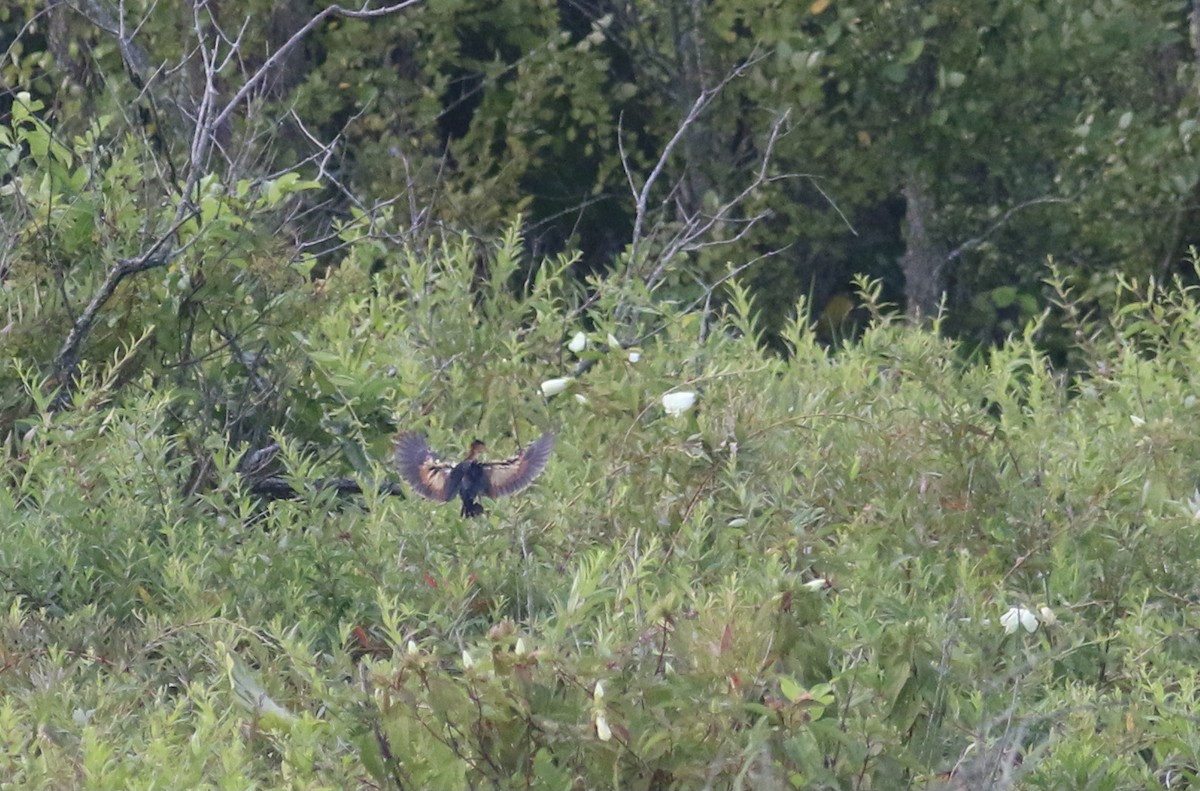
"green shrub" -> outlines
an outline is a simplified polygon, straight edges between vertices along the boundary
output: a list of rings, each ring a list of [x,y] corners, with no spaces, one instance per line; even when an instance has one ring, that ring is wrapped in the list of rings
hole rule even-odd
[[[891,319],[869,285],[861,296],[876,317],[859,342],[830,355],[801,323],[786,329],[787,360],[762,350],[747,292],[731,283],[726,313],[703,314],[606,281],[588,306],[560,274],[570,261],[546,262],[524,287],[510,288],[524,264],[514,235],[490,251],[457,240],[387,255],[380,273],[366,274],[378,247],[348,226],[346,263],[320,283],[322,301],[282,326],[294,341],[287,414],[274,428],[282,473],[302,491],[295,501],[256,502],[237,469],[243,452],[211,425],[182,419],[199,406],[153,368],[105,392],[103,369],[84,368],[72,410],[51,411],[51,394],[28,368],[16,377],[30,407],[12,425],[0,509],[0,566],[9,603],[1,629],[0,772],[18,787],[381,787],[924,788],[945,772],[971,787],[1142,789],[1161,776],[1189,777],[1196,760],[1190,712],[1198,645],[1188,623],[1197,559],[1195,348],[1200,312],[1189,289],[1122,287],[1127,306],[1108,325],[1079,327],[1078,374],[1062,374],[1037,347],[1040,324],[972,362],[955,343]],[[365,483],[389,479],[390,434],[418,428],[450,456],[481,435],[502,455],[546,428],[559,435],[553,462],[529,492],[491,504],[487,518],[465,521],[454,507],[369,492],[351,501],[303,483],[352,473]],[[695,391],[696,405],[675,416],[663,410],[663,393]],[[539,383],[571,374],[565,392],[545,398]],[[565,346],[580,331],[590,343],[575,353]]]

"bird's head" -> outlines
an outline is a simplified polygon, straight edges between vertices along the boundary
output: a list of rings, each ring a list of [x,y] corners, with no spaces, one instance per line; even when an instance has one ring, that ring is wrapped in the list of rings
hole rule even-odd
[[[474,439],[469,448],[467,460],[475,460],[479,455],[483,453],[486,447],[485,443],[478,439]]]

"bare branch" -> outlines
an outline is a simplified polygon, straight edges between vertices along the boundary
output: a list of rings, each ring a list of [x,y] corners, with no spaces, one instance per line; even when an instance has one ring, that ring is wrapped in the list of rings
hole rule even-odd
[[[785,111],[773,120],[757,160],[753,174],[741,189],[710,212],[696,211],[687,205],[682,194],[685,182],[682,178],[672,185],[661,204],[664,208],[674,202],[679,219],[673,223],[664,217],[648,228],[652,190],[663,177],[673,153],[719,94],[734,80],[744,75],[767,55],[756,54],[733,69],[713,87],[702,90],[692,103],[663,149],[644,182],[638,187],[630,159],[626,152],[620,119],[618,123],[618,151],[635,206],[634,226],[630,250],[630,264],[626,271],[627,277],[641,265],[651,264],[641,278],[651,289],[662,282],[671,263],[683,254],[715,246],[733,244],[745,239],[757,224],[774,214],[768,207],[748,215],[742,213],[748,201],[765,186],[786,179],[816,177],[798,173],[772,176],[769,172],[774,161],[778,142],[789,130],[790,113]],[[665,234],[661,249],[650,257],[643,247],[646,243]],[[828,200],[853,233],[853,228],[837,206],[818,186],[817,190]],[[730,227],[732,234],[723,238],[713,239],[714,232],[724,226]]]
[[[251,493],[268,501],[282,499],[292,500],[300,498],[306,489],[297,489],[291,480],[281,472],[278,460],[281,448],[277,441],[262,448],[246,452],[238,463],[237,470]],[[355,479],[343,477],[328,479],[323,478],[301,483],[309,492],[317,492],[332,489],[339,495],[363,494],[373,487],[380,496],[406,497],[402,486],[396,483],[384,481],[366,489]]]
[[[116,38],[125,65],[140,90],[147,84],[146,74],[150,71],[149,58],[143,50],[134,43],[132,34],[127,34],[125,21],[124,2],[120,3],[118,19],[113,19],[111,12],[97,0],[75,0],[69,5],[94,25]]]
[[[736,195],[717,208],[715,212],[701,220],[691,216],[685,225],[666,246],[655,268],[646,279],[648,285],[653,286],[661,280],[668,265],[681,252],[699,249],[698,241],[709,234],[718,224],[729,222],[732,213],[762,186],[772,180],[768,175],[768,169],[778,140],[783,132],[789,113],[785,111],[774,120],[754,178]],[[742,228],[732,239],[713,243],[732,243],[741,239],[761,220],[771,215],[765,211],[741,220]]]
[[[1072,199],[1050,196],[1044,196],[1026,201],[1010,208],[991,226],[982,234],[966,241],[946,255],[946,261],[951,262],[957,259],[964,253],[979,246],[990,236],[1006,224],[1017,212],[1030,207],[1043,204],[1059,204],[1070,203]]]
[[[637,262],[650,193],[666,166],[674,150],[711,102],[719,95],[730,82],[739,77],[760,60],[762,55],[748,60],[731,71],[714,87],[703,90],[696,98],[666,145],[640,190],[634,189],[635,206],[636,208],[631,250],[631,259]],[[623,164],[632,189],[634,180],[632,176],[621,146]]]
[[[327,18],[334,16],[356,19],[376,18],[391,15],[417,4],[420,0],[401,0],[403,1],[377,9],[348,9],[336,4],[325,8],[315,15],[271,55],[240,88],[216,117],[211,125],[213,129],[219,128],[286,55]]]
[[[853,236],[859,236],[856,230],[837,204],[821,187],[816,177],[810,177],[810,184],[826,201],[837,213]]]
[[[711,312],[711,304],[716,290],[762,260],[776,256],[788,249],[790,244],[760,255],[736,267],[731,268],[726,274],[710,284],[706,284],[697,277],[693,278],[703,291],[703,295],[695,300],[682,311],[680,315],[690,315],[703,303],[701,314],[699,341],[702,344],[708,336]],[[652,335],[665,329],[664,325],[638,339],[638,344],[644,343]]]
[[[83,312],[75,321],[63,345],[55,358],[52,370],[62,389],[54,401],[57,407],[63,406],[73,386],[78,364],[81,346],[94,325],[98,313],[124,279],[140,272],[168,265],[174,255],[169,251],[163,251],[164,247],[184,223],[192,219],[197,212],[192,211],[179,218],[171,229],[164,234],[137,258],[121,260],[109,273],[104,282]]]

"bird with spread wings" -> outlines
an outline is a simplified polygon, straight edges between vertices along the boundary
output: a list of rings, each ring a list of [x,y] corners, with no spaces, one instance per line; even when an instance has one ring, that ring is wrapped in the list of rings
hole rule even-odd
[[[473,440],[466,459],[456,464],[440,460],[429,448],[423,435],[409,431],[396,439],[395,458],[400,474],[421,497],[440,502],[447,502],[458,496],[462,501],[461,515],[469,517],[480,516],[486,511],[478,501],[483,496],[494,498],[513,494],[529,486],[545,467],[554,446],[554,435],[547,432],[514,456],[502,461],[480,461],[478,457],[486,447],[481,440]]]

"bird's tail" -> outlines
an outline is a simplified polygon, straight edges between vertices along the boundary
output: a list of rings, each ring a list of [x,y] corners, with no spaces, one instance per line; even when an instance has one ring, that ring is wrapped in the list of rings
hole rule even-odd
[[[484,507],[478,502],[464,498],[462,502],[462,515],[466,517],[482,516],[485,512]]]

